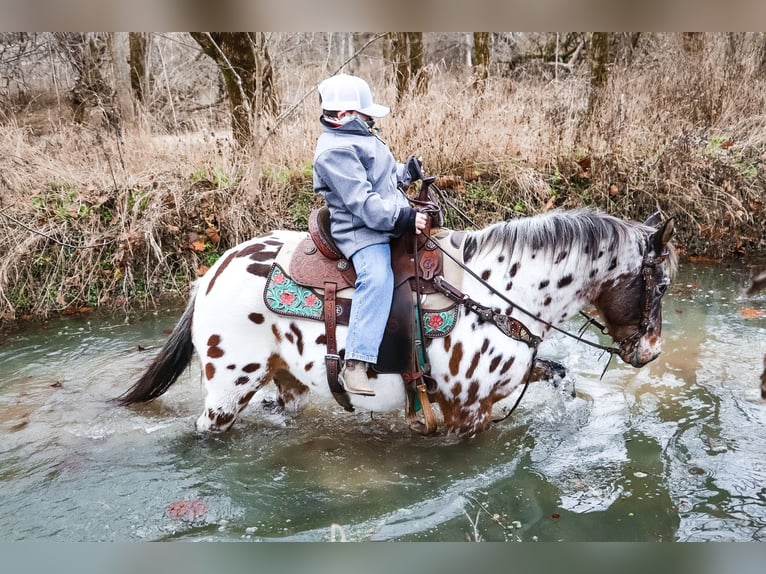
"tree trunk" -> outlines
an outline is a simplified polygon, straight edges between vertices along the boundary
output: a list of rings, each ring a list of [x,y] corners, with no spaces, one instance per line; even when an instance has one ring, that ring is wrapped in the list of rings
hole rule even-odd
[[[704,34],[697,32],[687,32],[682,34],[682,42],[684,51],[690,54],[697,54],[701,52],[704,44]]]
[[[149,58],[150,46],[150,37],[148,33],[134,32],[129,32],[129,53],[130,75],[130,83],[134,98],[141,104],[145,104],[150,90]]]
[[[425,59],[423,43],[423,32],[412,32],[406,34],[408,46],[409,60],[409,68],[410,78],[415,80],[416,86],[416,90],[419,94],[423,89],[427,82],[426,73],[424,67],[424,63]]]
[[[119,115],[125,125],[133,123],[135,117],[133,104],[133,100],[131,94],[131,75],[129,61],[129,35],[125,32],[114,32],[107,35],[110,50],[112,69],[113,82],[115,94],[115,105],[117,106]]]
[[[473,86],[482,91],[489,75],[490,53],[489,32],[473,32],[472,62]]]
[[[406,33],[397,32],[391,34],[391,43],[396,91],[396,99],[397,103],[401,101],[402,97],[409,91],[410,83],[410,76],[409,53]]]
[[[215,61],[222,75],[226,92],[229,102],[232,121],[232,131],[235,139],[241,146],[245,147],[253,143],[255,134],[255,121],[265,113],[277,113],[278,101],[274,84],[273,69],[263,33],[208,33],[192,32],[191,35],[201,47],[204,53]]]
[[[591,49],[590,54],[590,63],[591,71],[589,100],[588,105],[588,111],[589,117],[593,115],[600,102],[603,92],[608,80],[608,68],[610,61],[610,46],[612,33],[593,33],[590,44]]]

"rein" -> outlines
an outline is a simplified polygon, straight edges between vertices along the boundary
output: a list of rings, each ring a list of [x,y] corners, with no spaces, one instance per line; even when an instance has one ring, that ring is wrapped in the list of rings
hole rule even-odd
[[[585,329],[580,329],[580,334],[576,335],[565,330],[548,321],[536,316],[511,300],[480,277],[472,270],[445,250],[438,243],[433,242],[439,250],[465,271],[467,272],[491,292],[499,297],[510,306],[520,311],[529,317],[571,338],[611,354],[618,353],[621,349],[618,347],[610,347],[582,338]],[[445,283],[442,277],[436,277],[435,284],[438,279],[440,284]],[[538,345],[542,340],[541,338],[533,335],[538,341]],[[597,322],[589,318],[590,323],[597,324]]]

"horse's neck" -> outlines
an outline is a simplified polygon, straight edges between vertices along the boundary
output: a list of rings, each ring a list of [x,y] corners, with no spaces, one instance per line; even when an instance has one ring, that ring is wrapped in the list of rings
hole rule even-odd
[[[515,253],[497,247],[475,258],[470,265],[476,276],[487,282],[497,292],[494,296],[486,295],[491,303],[479,301],[514,317],[526,324],[534,333],[544,337],[550,330],[547,324],[559,325],[578,313],[583,307],[597,298],[604,284],[629,271],[624,265],[611,265],[611,260],[599,261],[595,264],[588,258],[573,254],[561,255],[565,251],[561,246],[553,250],[523,251]],[[468,281],[466,292],[487,293],[480,281],[472,277]]]

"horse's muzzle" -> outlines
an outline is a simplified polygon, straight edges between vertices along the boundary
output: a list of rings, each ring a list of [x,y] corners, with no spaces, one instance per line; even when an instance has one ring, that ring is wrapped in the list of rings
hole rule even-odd
[[[622,342],[619,347],[620,351],[619,355],[624,362],[636,368],[640,368],[654,360],[661,354],[661,345],[658,338],[654,337],[651,343],[644,338],[638,339],[632,338]]]

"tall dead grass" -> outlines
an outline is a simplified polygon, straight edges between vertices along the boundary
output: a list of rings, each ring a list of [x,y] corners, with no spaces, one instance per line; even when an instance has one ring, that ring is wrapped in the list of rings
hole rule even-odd
[[[766,252],[763,160],[766,149],[766,92],[763,54],[755,37],[742,35],[737,44],[708,41],[701,53],[685,53],[678,37],[657,35],[647,41],[656,42],[627,67],[615,67],[595,114],[588,116],[589,83],[587,69],[575,69],[553,81],[533,76],[514,77],[492,76],[482,91],[477,91],[467,78],[433,64],[425,92],[409,94],[397,107],[393,84],[375,60],[356,71],[371,82],[376,99],[394,108],[378,125],[395,156],[421,155],[427,173],[439,175],[442,189],[481,226],[495,220],[533,214],[549,208],[593,205],[623,217],[642,219],[657,209],[677,218],[678,241],[688,254],[718,257]],[[184,122],[195,129],[176,135],[154,125],[148,113],[119,138],[97,127],[76,126],[60,118],[42,135],[35,135],[19,117],[0,125],[0,247],[0,317],[9,321],[23,314],[38,316],[96,306],[132,309],[167,296],[186,295],[190,280],[205,270],[223,250],[247,238],[277,227],[303,228],[308,210],[318,202],[311,189],[311,164],[316,138],[320,134],[318,96],[312,94],[283,117],[261,121],[256,148],[245,154],[232,145],[220,113],[190,113]],[[306,96],[328,72],[318,67],[304,66],[280,78],[286,109]]]

